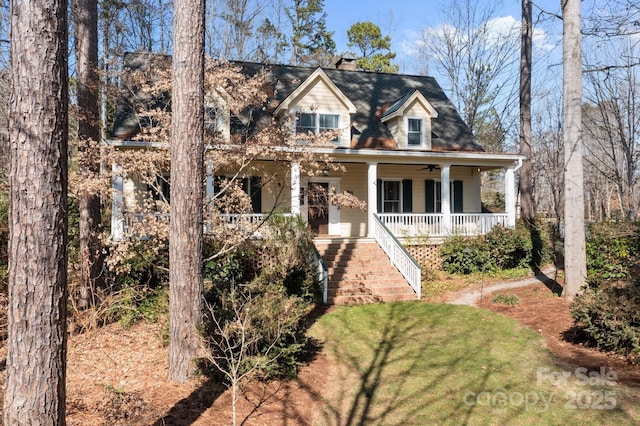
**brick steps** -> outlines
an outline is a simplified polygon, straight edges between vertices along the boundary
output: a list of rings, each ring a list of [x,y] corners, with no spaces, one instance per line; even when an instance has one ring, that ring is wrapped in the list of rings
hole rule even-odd
[[[328,285],[328,304],[348,305],[383,302],[416,300],[416,296],[414,292],[400,273],[391,263],[388,257],[375,241],[369,240],[360,240],[356,241],[346,241],[316,242],[316,246],[328,269],[329,280]]]

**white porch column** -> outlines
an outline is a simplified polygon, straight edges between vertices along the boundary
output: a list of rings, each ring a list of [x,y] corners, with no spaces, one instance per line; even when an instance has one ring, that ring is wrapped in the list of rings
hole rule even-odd
[[[443,217],[443,221],[442,225],[444,234],[450,234],[452,230],[451,215],[451,199],[450,164],[441,164],[441,212]]]
[[[374,238],[373,231],[374,216],[377,212],[377,163],[373,162],[368,164],[367,185],[367,212],[368,216],[367,231],[367,236],[370,238]]]
[[[214,166],[212,160],[206,160],[206,169],[205,202],[211,202],[213,199],[215,194],[214,179]]]
[[[513,228],[516,224],[516,203],[515,186],[514,167],[509,167],[505,169],[504,185],[505,201],[505,211],[507,214],[507,226]]]
[[[291,213],[295,215],[300,215],[301,211],[300,204],[300,163],[297,161],[292,161],[291,166]]]
[[[111,236],[114,240],[118,240],[122,239],[124,232],[123,194],[123,189],[124,189],[122,173],[122,167],[118,164],[112,164],[112,201],[111,224]]]

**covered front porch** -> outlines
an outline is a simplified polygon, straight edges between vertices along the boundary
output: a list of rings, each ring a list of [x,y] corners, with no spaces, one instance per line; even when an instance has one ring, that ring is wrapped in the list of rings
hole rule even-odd
[[[398,239],[421,237],[440,239],[452,235],[472,236],[486,234],[495,226],[514,227],[516,222],[516,191],[515,174],[524,159],[521,155],[505,154],[396,152],[392,155],[370,151],[365,153],[360,149],[356,158],[346,150],[333,153],[335,160],[345,167],[341,172],[328,172],[321,176],[306,176],[297,163],[291,164],[290,175],[291,198],[290,213],[307,220],[317,233],[324,236],[373,238],[375,224],[378,220]],[[347,192],[366,202],[366,211],[340,207],[328,198],[322,214],[326,223],[324,227],[318,227],[316,218],[311,215],[309,189],[312,185],[321,185],[334,188],[336,192]],[[502,181],[505,205],[503,211],[493,213],[484,211],[481,199],[484,172],[494,172]]]

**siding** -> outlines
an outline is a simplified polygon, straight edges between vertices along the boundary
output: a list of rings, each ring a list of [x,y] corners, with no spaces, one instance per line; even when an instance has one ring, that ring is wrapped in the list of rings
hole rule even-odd
[[[339,126],[344,131],[340,137],[340,146],[350,146],[350,127],[351,119],[346,106],[342,103],[322,80],[318,80],[301,92],[300,96],[292,100],[290,107],[291,111],[303,110],[307,112],[314,111],[320,113],[328,113],[340,115]]]

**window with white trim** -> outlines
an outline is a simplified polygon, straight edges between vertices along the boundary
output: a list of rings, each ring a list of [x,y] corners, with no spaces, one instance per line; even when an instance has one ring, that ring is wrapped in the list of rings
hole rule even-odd
[[[321,132],[339,129],[339,114],[329,114],[313,112],[314,113],[303,113],[298,116],[296,122],[296,134],[306,134],[310,133],[315,134],[320,134]],[[339,137],[336,137],[332,142],[339,142]]]
[[[407,144],[410,146],[418,146],[422,145],[423,137],[423,119],[413,118],[407,118]]]

